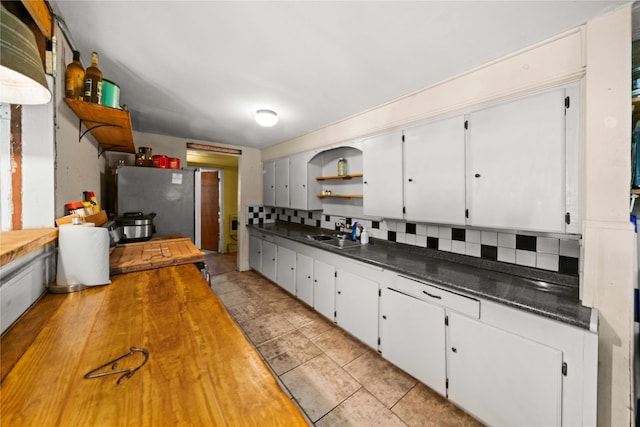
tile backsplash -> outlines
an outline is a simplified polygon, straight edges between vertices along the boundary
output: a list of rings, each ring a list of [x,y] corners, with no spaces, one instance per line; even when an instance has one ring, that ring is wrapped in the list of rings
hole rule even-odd
[[[371,237],[406,244],[496,261],[519,265],[576,276],[579,272],[580,241],[577,236],[558,237],[538,236],[531,234],[516,234],[512,232],[490,231],[461,227],[444,226],[410,222],[399,220],[388,220],[378,221],[323,214],[321,211],[308,211],[258,206],[248,206],[247,211],[247,224],[273,223],[278,220],[330,229],[334,229],[337,222],[357,223],[367,228]]]

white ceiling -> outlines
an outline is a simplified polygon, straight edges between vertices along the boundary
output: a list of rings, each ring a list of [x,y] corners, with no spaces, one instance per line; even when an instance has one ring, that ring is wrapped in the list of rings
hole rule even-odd
[[[72,42],[81,53],[83,64],[88,67],[91,51],[98,51],[104,77],[121,86],[121,103],[129,106],[134,130],[200,140],[262,148],[296,137],[439,81],[582,24],[591,18],[630,2],[625,0],[605,1],[292,1],[66,1],[51,1],[55,13],[66,23]],[[274,128],[263,128],[254,123],[254,111],[263,108],[278,111],[280,121]]]

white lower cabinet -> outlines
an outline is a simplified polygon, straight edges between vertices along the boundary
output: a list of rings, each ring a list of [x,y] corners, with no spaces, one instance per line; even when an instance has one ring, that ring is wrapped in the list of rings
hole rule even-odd
[[[379,286],[376,282],[343,270],[336,270],[336,278],[335,321],[341,327],[372,348],[377,349],[378,335],[378,310]]]
[[[316,310],[323,315],[333,321],[335,316],[335,268],[331,265],[318,260],[314,260],[314,272],[313,305]]]
[[[519,336],[482,323],[476,320],[451,312],[448,316],[447,345],[448,395],[449,399],[488,425],[503,426],[561,426],[562,390],[562,352]]]
[[[271,281],[276,282],[276,274],[277,272],[276,267],[277,263],[276,250],[277,246],[273,243],[262,239],[261,246],[261,268],[260,272]]]
[[[256,271],[261,272],[261,245],[262,241],[259,237],[253,236],[250,236],[249,259],[249,266]]]
[[[277,284],[291,294],[296,295],[296,252],[283,246],[277,246],[277,265],[276,272]]]
[[[298,298],[310,306],[314,305],[313,295],[314,295],[313,267],[314,263],[313,258],[297,252],[296,257],[296,294]]]
[[[381,291],[380,318],[380,330],[382,355],[386,359],[442,395],[446,397],[446,390],[445,311],[443,307],[428,303],[391,289],[383,288]]]
[[[480,300],[435,284],[410,278],[300,244],[257,234],[250,236],[250,266],[312,307],[318,312],[372,348],[379,348],[383,357],[488,425],[531,426],[596,425],[598,333],[572,326],[487,300]]]

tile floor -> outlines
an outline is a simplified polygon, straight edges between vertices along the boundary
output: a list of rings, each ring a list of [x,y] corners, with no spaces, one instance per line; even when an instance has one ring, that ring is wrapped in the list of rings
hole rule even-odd
[[[212,287],[236,321],[313,425],[322,426],[482,426],[477,421],[413,378],[387,362],[374,350],[356,340],[327,319],[254,271],[244,272],[231,271],[212,276]],[[207,263],[215,263],[214,259],[208,259]]]

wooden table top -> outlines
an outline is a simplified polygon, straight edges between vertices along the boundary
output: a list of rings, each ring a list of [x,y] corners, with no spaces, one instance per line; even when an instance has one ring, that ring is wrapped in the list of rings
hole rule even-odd
[[[10,231],[0,233],[0,267],[18,258],[36,250],[57,239],[58,231],[56,228],[37,228],[35,229],[30,229]]]
[[[47,294],[2,336],[0,344],[2,372],[0,403],[0,425],[180,425],[225,426],[306,426],[306,421],[296,406],[281,388],[259,355],[245,337],[194,265],[181,265],[119,275],[113,278],[112,284],[68,294]],[[90,379],[83,378],[88,372],[128,352],[132,346],[147,349],[149,360],[131,377],[116,385],[119,374]],[[135,368],[142,359],[141,353],[119,362],[118,369]]]
[[[175,238],[173,239],[153,240],[142,242],[119,245],[112,249],[110,255],[110,274],[112,275],[158,268],[168,266],[200,262],[204,262],[204,253],[197,249],[189,238]]]

